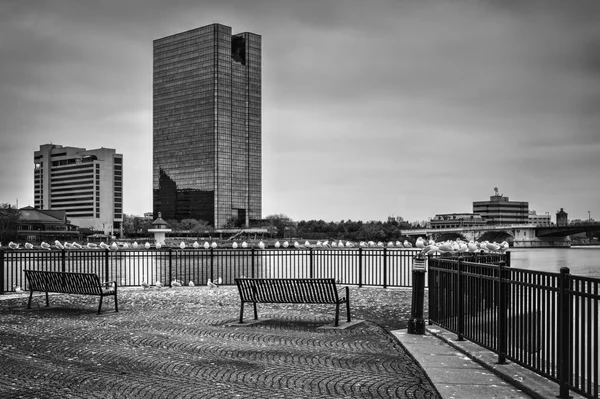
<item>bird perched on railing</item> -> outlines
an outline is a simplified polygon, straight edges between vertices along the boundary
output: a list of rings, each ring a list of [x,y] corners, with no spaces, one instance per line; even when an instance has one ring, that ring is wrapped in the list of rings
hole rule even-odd
[[[186,248],[186,244],[182,241],[179,246],[182,250]]]
[[[26,242],[24,245],[26,249],[33,249],[34,245],[33,247],[33,244]]]
[[[8,245],[10,249],[19,249],[20,244],[16,243],[15,243],[11,241]]]
[[[71,250],[75,248],[74,247],[73,244],[67,242],[66,241],[63,245],[65,249]]]
[[[217,248],[217,243],[216,242],[212,242],[211,246],[213,249]]]
[[[212,279],[208,279],[207,282],[207,286],[211,289],[218,288],[218,285],[214,284],[211,280]]]
[[[423,249],[426,245],[422,237],[418,237],[415,243],[415,246],[418,248]]]
[[[232,244],[232,248],[235,249],[239,248],[238,247],[238,246],[237,242],[233,242]]]
[[[124,249],[128,249],[129,248],[129,244],[126,242],[125,243],[124,242],[122,246]]]
[[[209,249],[210,248],[210,244],[207,242],[205,242],[203,246],[204,246],[205,249]]]
[[[193,248],[197,249],[201,246],[200,245],[197,241],[195,241],[192,246],[193,246]]]
[[[280,248],[281,244],[280,245],[279,241],[278,241],[274,244],[275,248]]]
[[[294,242],[293,246],[298,249],[302,247],[297,241],[294,241]]]
[[[144,246],[146,250],[147,249],[150,249],[151,247],[151,246],[147,241]]]
[[[51,250],[51,248],[50,244],[46,243],[47,242],[42,242],[40,245],[40,246],[42,249]]]
[[[242,247],[243,248],[247,248],[248,246],[248,245],[244,240],[244,243],[243,241],[241,245]]]
[[[95,249],[99,246],[97,244],[93,243],[89,242],[91,243],[87,243],[86,246],[89,249]]]
[[[99,247],[103,249],[109,249],[109,245],[103,242],[100,242]]]
[[[118,246],[116,242],[113,242],[110,247],[111,250],[116,251],[118,248]]]
[[[54,244],[56,248],[61,250],[65,248],[64,247],[60,241],[56,240],[55,240]]]
[[[260,249],[265,249],[265,244],[261,241],[263,240],[261,240],[258,245]]]
[[[82,245],[76,242],[73,242],[72,245],[74,249],[81,249],[83,248]]]
[[[406,239],[403,243],[404,247],[407,248],[412,248],[412,244],[407,240]]]
[[[159,242],[156,242],[155,245],[156,249],[160,249],[162,246],[163,245]]]
[[[350,247],[355,247],[355,244],[349,241],[346,241],[346,247],[352,248]]]
[[[332,241],[330,245],[332,247],[337,247],[337,243],[336,241]]]
[[[339,240],[338,245],[338,247],[342,247],[343,248],[345,246],[342,240]]]
[[[132,244],[132,248],[134,249],[137,249],[139,245],[137,242],[135,242]]]
[[[288,241],[284,241],[283,246],[285,248],[289,247],[289,243]]]

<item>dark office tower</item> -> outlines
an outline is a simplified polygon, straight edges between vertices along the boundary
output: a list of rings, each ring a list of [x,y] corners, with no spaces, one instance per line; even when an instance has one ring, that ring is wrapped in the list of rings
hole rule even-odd
[[[220,228],[232,220],[238,225],[248,225],[251,220],[261,220],[261,36],[251,33],[231,34],[231,28],[220,24],[206,26],[155,40],[154,46],[153,101],[153,212],[156,218],[160,211],[163,219],[180,219],[190,218],[204,220]]]

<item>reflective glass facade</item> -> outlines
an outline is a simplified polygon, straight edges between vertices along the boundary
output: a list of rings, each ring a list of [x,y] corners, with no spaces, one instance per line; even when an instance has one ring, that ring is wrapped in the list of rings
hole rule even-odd
[[[215,24],[154,40],[153,111],[153,211],[155,219],[160,211],[164,219],[180,219],[191,218],[204,220],[220,228],[233,218],[240,224],[247,225],[250,220],[260,220],[262,211],[261,152],[261,36],[251,33],[231,34],[231,28],[220,24]]]

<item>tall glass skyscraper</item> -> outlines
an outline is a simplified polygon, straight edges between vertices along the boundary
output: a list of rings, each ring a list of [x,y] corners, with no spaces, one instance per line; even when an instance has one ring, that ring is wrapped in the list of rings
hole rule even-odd
[[[220,24],[214,24],[155,40],[153,46],[153,210],[155,218],[160,211],[163,219],[180,219],[190,218],[204,220],[219,228],[232,220],[239,225],[248,225],[250,221],[261,219],[262,208],[261,155],[261,35],[246,32],[232,35],[231,28]]]

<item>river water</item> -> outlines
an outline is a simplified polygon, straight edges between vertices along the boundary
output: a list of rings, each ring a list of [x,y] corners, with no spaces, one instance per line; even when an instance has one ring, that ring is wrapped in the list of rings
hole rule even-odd
[[[600,246],[593,246],[591,247],[553,248],[543,248],[538,249],[530,248],[511,248],[511,266],[516,268],[536,270],[551,272],[559,272],[562,267],[568,267],[571,274],[582,276],[600,278]]]

